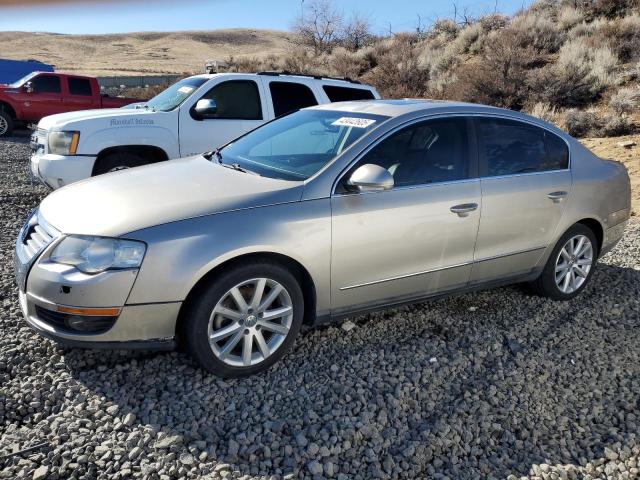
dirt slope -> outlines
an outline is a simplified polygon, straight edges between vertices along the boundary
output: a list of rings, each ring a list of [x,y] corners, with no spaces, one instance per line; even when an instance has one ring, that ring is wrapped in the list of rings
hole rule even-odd
[[[206,59],[226,60],[230,57],[261,57],[271,54],[278,55],[285,51],[290,44],[290,33],[270,30],[238,29],[159,33],[149,32],[103,35],[67,35],[46,33],[0,32],[0,58],[19,59],[34,59],[53,64],[61,71],[65,70],[94,75],[177,73],[200,72]]]

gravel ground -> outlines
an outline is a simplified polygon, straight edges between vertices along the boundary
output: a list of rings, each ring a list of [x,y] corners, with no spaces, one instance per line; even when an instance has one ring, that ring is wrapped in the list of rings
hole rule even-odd
[[[46,192],[40,187],[31,187],[25,175],[27,148],[25,138],[0,141],[1,269],[2,308],[0,342],[0,478],[249,478],[272,479],[297,478],[447,478],[451,479],[528,478],[553,479],[640,478],[640,363],[640,222],[633,219],[622,244],[602,261],[588,290],[570,303],[555,303],[526,294],[518,287],[498,289],[352,318],[347,325],[304,331],[293,352],[266,374],[228,382],[203,373],[182,353],[142,353],[63,350],[27,329],[19,312],[11,265],[14,239],[28,212]],[[21,455],[14,452],[34,446],[38,449]]]

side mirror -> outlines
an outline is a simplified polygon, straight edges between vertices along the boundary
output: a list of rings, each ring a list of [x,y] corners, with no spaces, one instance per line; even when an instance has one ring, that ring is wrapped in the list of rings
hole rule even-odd
[[[201,119],[215,118],[217,111],[217,106],[215,100],[209,99],[200,99],[196,104],[194,108],[194,112],[197,117]]]
[[[24,83],[24,90],[28,93],[33,93],[34,91],[33,84],[31,81]]]
[[[360,192],[369,191],[380,191],[392,189],[394,185],[394,181],[393,177],[389,171],[377,165],[371,164],[365,164],[355,170],[347,181],[347,185]]]

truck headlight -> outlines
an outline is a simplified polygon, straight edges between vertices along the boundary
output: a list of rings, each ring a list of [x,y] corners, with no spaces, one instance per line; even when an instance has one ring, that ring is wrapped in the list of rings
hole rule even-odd
[[[59,132],[50,132],[48,137],[49,153],[61,155],[75,155],[78,147],[80,132],[74,131],[61,131]]]
[[[111,269],[137,268],[141,265],[146,249],[145,243],[137,241],[100,237],[72,235],[64,238],[55,248],[49,258],[53,262],[74,266],[80,271],[91,274],[98,273]]]

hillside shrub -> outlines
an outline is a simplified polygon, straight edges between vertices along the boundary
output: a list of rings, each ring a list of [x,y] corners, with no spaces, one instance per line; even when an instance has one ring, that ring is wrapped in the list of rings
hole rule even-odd
[[[612,95],[609,101],[609,107],[619,115],[632,113],[633,111],[637,109],[640,99],[640,88],[636,87],[628,88],[622,88]]]

